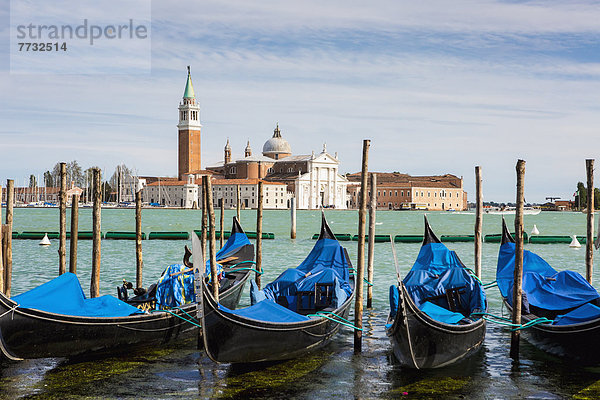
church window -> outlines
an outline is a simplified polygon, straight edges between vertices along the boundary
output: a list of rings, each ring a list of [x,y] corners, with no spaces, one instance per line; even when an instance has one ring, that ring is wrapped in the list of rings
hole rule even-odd
[[[271,167],[267,169],[267,173],[269,173],[269,174],[274,172],[273,168]]]

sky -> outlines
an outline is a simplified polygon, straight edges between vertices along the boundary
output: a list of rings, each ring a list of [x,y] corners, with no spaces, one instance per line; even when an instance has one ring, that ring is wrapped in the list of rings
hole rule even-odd
[[[85,168],[97,164],[110,175],[121,162],[143,175],[174,176],[177,172],[177,110],[186,82],[186,66],[190,65],[196,97],[201,107],[203,167],[221,161],[226,140],[230,141],[234,158],[242,156],[248,139],[254,153],[259,153],[278,123],[294,154],[320,153],[325,142],[330,153],[338,152],[341,173],[360,171],[363,139],[370,139],[369,170],[377,172],[397,171],[414,175],[452,174],[463,177],[469,201],[474,201],[474,166],[482,166],[484,201],[515,202],[516,160],[526,160],[525,201],[541,203],[549,196],[571,200],[578,181],[586,182],[585,159],[597,157],[600,149],[600,4],[596,1],[354,1],[156,1],[148,2],[151,33],[147,58],[136,58],[133,52],[88,47],[96,69],[90,69],[74,60],[67,67],[57,64],[59,55],[36,59],[35,71],[25,71],[16,62],[10,27],[11,1],[0,0],[0,183],[11,177],[20,186],[32,174],[40,176],[57,162],[76,160]],[[60,17],[78,21],[83,17],[143,18],[143,13],[120,14],[103,2],[94,2],[87,10],[62,8]],[[18,15],[27,12],[27,2]]]

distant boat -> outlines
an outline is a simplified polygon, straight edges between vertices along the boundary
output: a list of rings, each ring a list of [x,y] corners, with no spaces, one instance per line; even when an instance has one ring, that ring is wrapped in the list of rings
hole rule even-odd
[[[506,207],[502,208],[498,207],[484,207],[484,213],[488,214],[501,215],[513,215],[517,212],[515,207]],[[541,208],[529,207],[524,207],[523,214],[526,215],[537,215],[541,212]]]

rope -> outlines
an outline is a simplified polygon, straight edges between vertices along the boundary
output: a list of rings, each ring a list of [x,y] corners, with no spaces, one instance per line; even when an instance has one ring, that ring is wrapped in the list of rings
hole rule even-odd
[[[245,260],[247,261],[243,261],[235,264],[230,267],[231,268],[233,268],[241,264],[250,263],[255,265],[256,263],[256,262],[249,260]]]
[[[368,284],[367,285],[372,287],[373,285],[374,287],[373,283],[369,282],[366,278],[363,278],[364,282]]]
[[[19,306],[19,304],[15,304],[14,306],[2,314],[0,315],[0,319],[1,318],[6,315],[10,313],[15,311]]]
[[[479,277],[477,276],[473,270],[465,266],[462,267],[469,273],[470,277],[471,276],[475,279],[483,286],[483,284]]]
[[[498,284],[496,280],[494,281],[483,285],[484,289],[488,289],[493,287],[498,286]]]
[[[151,312],[165,312],[183,320],[184,321],[201,328],[201,325],[193,321],[187,319],[177,314],[165,309],[166,310],[154,310]]]
[[[518,331],[520,330],[529,328],[539,324],[547,323],[551,323],[554,321],[544,317],[540,317],[530,321],[522,326],[511,329],[511,331]]]
[[[176,306],[175,309],[177,309],[184,313],[186,315],[192,320],[199,323],[198,319],[191,315],[179,306]]]
[[[511,327],[511,331],[516,331],[526,329],[534,326],[540,324],[547,323],[551,323],[554,321],[544,317],[540,317],[532,320],[524,324],[514,324],[511,319],[506,318],[487,313],[480,312],[476,312],[471,314],[471,316],[481,316],[485,320],[489,322]]]
[[[327,319],[331,321],[359,331],[363,331],[363,329],[359,328],[352,324],[347,320],[340,316],[332,312],[318,312],[314,314],[309,314],[306,316],[311,317],[319,317]],[[331,314],[338,318],[339,318],[344,321],[337,320],[325,314]]]
[[[244,270],[248,270],[253,271],[260,275],[264,274],[263,273],[262,271],[259,271],[253,268],[249,267],[241,267],[243,268],[239,268],[225,271],[227,273],[231,273],[240,271]]]

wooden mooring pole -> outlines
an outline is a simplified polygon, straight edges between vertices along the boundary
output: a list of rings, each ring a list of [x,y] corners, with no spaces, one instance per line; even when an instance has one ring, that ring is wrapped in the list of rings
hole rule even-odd
[[[70,243],[69,272],[76,274],[77,272],[77,258],[78,236],[78,211],[79,195],[73,193],[72,197],[71,212]]]
[[[375,239],[376,210],[377,208],[377,177],[375,173],[370,173],[370,191],[371,193],[369,211],[369,220],[368,243],[367,268],[367,279],[368,283],[367,290],[367,308],[372,308],[373,280],[374,271],[373,270]]]
[[[208,227],[207,220],[207,186],[208,176],[202,176],[202,219],[201,224],[202,224],[200,241],[201,239],[201,246],[202,260],[204,266],[206,263],[206,253],[207,231]]]
[[[258,198],[257,211],[256,234],[256,270],[260,271],[255,274],[255,281],[259,289],[261,288],[261,275],[259,272],[262,272],[262,233],[263,211],[263,182],[259,180],[258,185]]]
[[[3,233],[5,246],[4,251],[4,287],[3,289],[4,293],[7,297],[11,297],[12,273],[12,237],[13,223],[14,201],[14,180],[10,179],[7,182],[7,192],[5,225]]]
[[[225,212],[224,205],[224,197],[222,197],[220,203],[220,248],[222,248],[224,243],[224,216]]]
[[[586,159],[587,181],[587,226],[586,249],[586,279],[592,285],[593,265],[593,252],[594,248],[593,244],[594,236],[594,185],[593,181],[594,165],[594,159]]]
[[[217,274],[216,249],[216,238],[215,217],[213,203],[213,199],[211,183],[210,179],[207,176],[206,183],[207,208],[209,223],[209,230],[210,234],[209,239],[209,250],[211,273],[212,288],[213,296],[218,303],[219,300],[219,280]]]
[[[62,162],[61,161],[60,166],[59,212],[59,247],[58,251],[59,259],[59,269],[58,274],[61,275],[66,272],[66,200],[67,202],[66,193],[66,163]]]
[[[516,211],[515,216],[515,265],[514,270],[512,324],[521,325],[522,294],[523,262],[523,220],[524,198],[524,186],[525,164],[525,160],[518,160],[516,167],[517,179]],[[514,360],[519,360],[519,346],[520,330],[515,330],[511,332],[511,338],[510,357]]]
[[[296,239],[296,231],[297,219],[296,200],[293,196],[290,200],[291,221],[290,239]]]
[[[361,187],[359,208],[358,238],[357,267],[355,277],[356,280],[355,285],[355,317],[354,324],[356,329],[354,331],[354,352],[358,353],[362,351],[362,324],[363,302],[364,259],[365,235],[365,227],[368,185],[367,187],[368,161],[368,155],[370,144],[370,140],[366,139],[363,142],[362,168],[361,177]]]
[[[482,275],[481,263],[482,253],[482,222],[483,200],[481,182],[482,184],[481,171],[481,167],[476,165],[475,169],[476,191],[476,211],[474,233],[474,262],[475,274],[480,280]]]
[[[94,298],[99,296],[100,265],[101,261],[101,181],[101,172],[99,168],[93,168],[93,210],[92,217],[93,227],[92,260],[92,265],[90,291],[90,297]]]
[[[136,210],[135,214],[136,230],[136,288],[140,288],[143,287],[143,266],[142,243],[142,200],[141,191],[137,191],[135,194],[135,198]]]
[[[236,201],[237,215],[238,221],[241,225],[241,189],[239,184],[237,185],[236,186],[236,193],[237,203]]]
[[[3,249],[4,247],[3,237],[2,210],[2,187],[0,184],[0,292],[4,293],[4,262]]]

